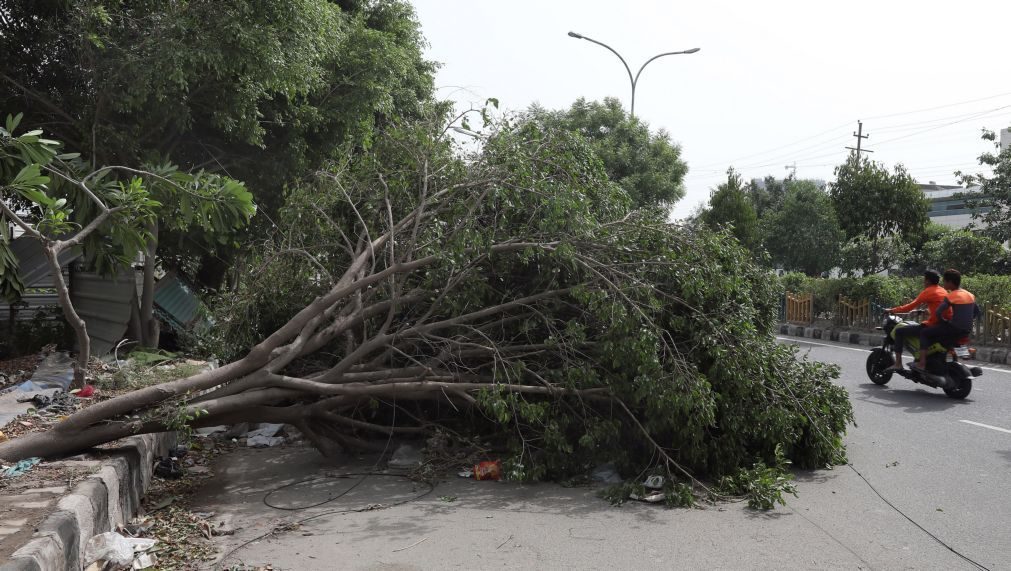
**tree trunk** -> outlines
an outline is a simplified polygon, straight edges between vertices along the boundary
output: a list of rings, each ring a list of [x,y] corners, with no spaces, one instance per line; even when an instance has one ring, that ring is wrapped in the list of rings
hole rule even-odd
[[[78,346],[78,352],[77,359],[74,365],[74,377],[71,385],[71,389],[78,389],[84,386],[86,372],[90,358],[90,340],[84,320],[79,316],[72,304],[69,293],[69,289],[63,276],[57,252],[51,246],[46,246],[45,251],[58,295],[58,300],[65,318],[75,333]]]
[[[150,225],[148,229],[151,235],[145,254],[140,314],[141,334],[140,342],[144,347],[157,348],[160,341],[160,329],[158,321],[154,316],[154,307],[156,256],[158,237],[158,224],[155,220]]]

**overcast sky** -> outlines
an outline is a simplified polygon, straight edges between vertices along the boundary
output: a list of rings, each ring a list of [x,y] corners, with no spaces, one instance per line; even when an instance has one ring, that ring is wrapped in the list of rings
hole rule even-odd
[[[634,71],[653,54],[699,47],[700,53],[660,58],[644,70],[637,89],[636,112],[653,127],[667,129],[688,163],[687,195],[675,209],[675,216],[687,215],[724,177],[731,164],[747,178],[787,174],[786,165],[796,163],[798,177],[831,180],[834,165],[844,161],[858,118],[863,120],[873,158],[889,165],[902,162],[920,182],[955,183],[954,170],[975,168],[975,158],[988,147],[978,138],[983,127],[998,129],[1011,125],[1011,74],[1007,73],[1011,44],[1011,2],[996,0],[937,1],[891,0],[832,2],[777,0],[756,1],[563,0],[414,0],[432,59],[444,64],[437,77],[440,95],[466,107],[496,96],[505,108],[521,110],[535,102],[549,108],[566,108],[581,95],[592,100],[616,95],[628,106],[630,86],[620,60],[600,46],[566,36],[570,29],[610,45],[624,56]]]

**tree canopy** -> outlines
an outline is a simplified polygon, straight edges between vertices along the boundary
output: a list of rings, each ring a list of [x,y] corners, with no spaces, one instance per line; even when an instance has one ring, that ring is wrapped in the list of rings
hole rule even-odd
[[[916,183],[902,165],[897,165],[891,173],[882,165],[865,158],[852,157],[836,169],[836,181],[830,185],[830,192],[840,224],[849,239],[861,236],[874,240],[897,234],[907,241],[920,237],[928,221],[929,203]]]
[[[712,229],[727,229],[745,248],[754,249],[760,245],[760,234],[757,217],[754,209],[745,192],[741,176],[731,167],[727,174],[727,181],[719,185],[711,193],[708,206],[700,213],[699,220]]]
[[[550,128],[560,128],[576,132],[590,141],[597,155],[603,162],[607,174],[627,192],[636,206],[654,206],[669,207],[682,198],[685,192],[683,181],[689,169],[681,157],[681,148],[672,142],[668,133],[662,130],[652,132],[647,124],[627,113],[617,98],[607,98],[602,102],[589,102],[580,97],[567,111],[547,111],[535,106],[528,114],[528,118]]]
[[[974,210],[974,219],[985,234],[1004,244],[1011,239],[1011,146],[1001,150],[994,131],[984,130],[982,138],[994,144],[994,151],[984,153],[978,158],[980,165],[992,168],[992,174],[978,173],[979,174],[958,173],[963,184],[976,184],[980,186],[979,192],[964,195],[967,205]]]
[[[309,174],[348,148],[361,149],[370,145],[373,129],[394,117],[416,117],[432,104],[434,64],[422,57],[423,41],[412,7],[402,0],[329,1],[325,0],[216,0],[119,2],[107,0],[0,0],[4,29],[0,37],[0,110],[25,112],[24,124],[39,126],[96,166],[174,163],[184,172],[204,170],[246,181],[258,204],[269,216],[282,204],[284,184]],[[211,260],[218,245],[172,230],[163,242],[175,254]]]
[[[851,244],[849,260],[863,259],[859,264],[868,271],[880,271],[889,267],[886,262],[897,263],[892,255],[899,255],[898,243],[919,241],[928,222],[929,203],[918,186],[902,165],[897,165],[891,173],[882,165],[865,158],[851,156],[844,164],[836,168],[836,181],[830,185],[830,193],[840,225]],[[885,255],[883,240],[891,240],[887,247],[889,255]]]
[[[788,180],[785,185],[785,194],[780,205],[769,211],[761,222],[764,245],[773,263],[788,271],[799,271],[811,276],[816,276],[835,267],[839,260],[840,247],[844,241],[844,234],[839,225],[830,196],[811,181]]]
[[[955,268],[964,273],[970,274],[977,273],[985,274],[1003,270],[1008,256],[1001,244],[988,236],[967,230],[953,230],[943,234],[936,239],[925,243],[922,249],[922,256],[927,266],[942,271],[947,268]]]

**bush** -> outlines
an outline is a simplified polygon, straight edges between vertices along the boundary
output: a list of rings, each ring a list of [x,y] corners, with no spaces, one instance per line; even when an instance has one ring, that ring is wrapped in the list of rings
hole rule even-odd
[[[834,312],[839,294],[855,300],[870,299],[874,303],[884,307],[890,307],[908,302],[915,298],[922,289],[922,277],[872,276],[857,278],[813,278],[797,273],[790,273],[779,277],[780,292],[812,293],[814,297],[814,313],[818,315]],[[1011,308],[1011,276],[995,275],[964,276],[962,286],[974,294],[981,305]]]

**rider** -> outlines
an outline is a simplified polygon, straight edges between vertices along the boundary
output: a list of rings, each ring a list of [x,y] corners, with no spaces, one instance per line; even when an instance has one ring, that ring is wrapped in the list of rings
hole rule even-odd
[[[903,369],[902,356],[905,337],[917,337],[924,328],[938,325],[942,320],[934,313],[949,293],[939,285],[941,277],[936,270],[926,270],[923,275],[923,289],[913,302],[888,309],[888,313],[894,314],[908,312],[925,303],[928,309],[928,319],[921,324],[898,328],[895,333],[895,361],[889,369]]]
[[[934,343],[950,344],[956,342],[970,333],[974,321],[981,313],[973,294],[961,288],[961,274],[957,270],[949,269],[943,274],[944,288],[948,291],[948,295],[933,314],[941,320],[938,325],[924,328],[920,333],[920,349],[919,360],[915,367],[921,370],[926,371],[926,363],[927,349]],[[950,314],[944,314],[950,308]]]

